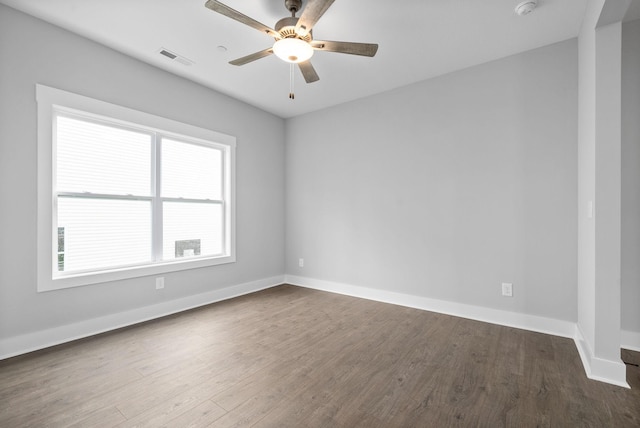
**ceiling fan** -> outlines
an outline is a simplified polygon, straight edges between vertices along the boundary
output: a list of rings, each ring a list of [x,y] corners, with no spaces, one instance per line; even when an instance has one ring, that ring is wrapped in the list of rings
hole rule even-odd
[[[271,28],[235,10],[216,0],[208,0],[205,5],[207,8],[254,28],[272,37],[276,40],[273,46],[264,50],[230,61],[232,65],[241,66],[261,58],[274,54],[286,62],[298,65],[306,82],[311,83],[319,80],[319,76],[309,60],[312,56],[315,50],[373,57],[377,53],[378,44],[332,41],[319,41],[313,39],[312,28],[332,4],[336,0],[308,0],[306,6],[299,18],[294,15],[301,10],[302,0],[285,0],[285,7],[291,12],[291,16],[283,18],[276,23],[275,28]],[[293,98],[292,92],[289,98]]]

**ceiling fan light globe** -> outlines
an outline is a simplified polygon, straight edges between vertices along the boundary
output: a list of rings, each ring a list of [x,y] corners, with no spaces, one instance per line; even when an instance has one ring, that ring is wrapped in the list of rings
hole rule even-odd
[[[287,38],[276,41],[273,47],[273,53],[285,62],[294,63],[298,63],[307,61],[313,56],[314,50],[308,42],[295,38]]]

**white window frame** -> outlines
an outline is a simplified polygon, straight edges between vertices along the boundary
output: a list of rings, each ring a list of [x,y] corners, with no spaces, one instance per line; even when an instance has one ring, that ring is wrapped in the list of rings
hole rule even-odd
[[[36,89],[36,97],[38,108],[38,150],[37,271],[37,291],[41,292],[145,276],[151,276],[177,271],[236,262],[235,235],[235,160],[236,138],[228,135],[143,112],[101,101],[69,92],[37,84]],[[55,118],[57,112],[80,115],[89,118],[94,117],[98,120],[107,117],[111,123],[120,124],[125,127],[133,124],[137,129],[145,128],[152,132],[158,132],[164,137],[213,146],[222,150],[224,161],[224,232],[223,255],[207,256],[190,259],[156,261],[149,264],[87,272],[57,274],[57,234],[55,174],[56,154],[54,133],[55,129]]]

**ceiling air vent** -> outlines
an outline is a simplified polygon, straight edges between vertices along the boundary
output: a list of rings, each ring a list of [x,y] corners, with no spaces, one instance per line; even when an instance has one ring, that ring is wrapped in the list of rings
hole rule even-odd
[[[164,48],[161,48],[158,52],[162,55],[170,59],[178,62],[184,65],[191,66],[194,62],[182,56],[168,50]]]

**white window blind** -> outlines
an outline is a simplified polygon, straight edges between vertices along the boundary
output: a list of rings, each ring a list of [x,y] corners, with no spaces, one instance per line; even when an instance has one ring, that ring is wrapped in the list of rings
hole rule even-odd
[[[152,135],[97,123],[84,119],[68,117],[58,114],[55,121],[57,155],[56,170],[58,249],[57,260],[57,272],[83,272],[97,269],[112,268],[152,262],[151,193]],[[139,201],[132,196],[145,197]]]
[[[100,194],[109,194],[151,196],[151,161],[152,135],[94,122],[87,119],[75,118],[57,114],[56,119],[57,170],[56,185],[58,191],[75,192],[88,192]]]
[[[57,216],[58,250],[56,261],[59,273],[84,272],[99,269],[110,269],[187,258],[222,255],[224,250],[224,167],[222,150],[215,147],[164,137],[161,133],[126,128],[118,124],[58,111],[55,115]]]
[[[107,199],[64,197],[58,197],[58,231],[63,242],[58,251],[58,272],[75,272],[134,265],[152,262],[151,245],[151,203],[146,201]]]
[[[221,200],[222,196],[222,187],[223,171],[219,167],[211,168],[222,164],[222,152],[215,149],[181,142],[170,139],[162,138],[162,197]]]
[[[231,262],[235,261],[233,160],[235,153],[235,141],[232,137],[140,112],[38,85],[39,129],[39,248],[38,263],[38,290],[42,291]]]

